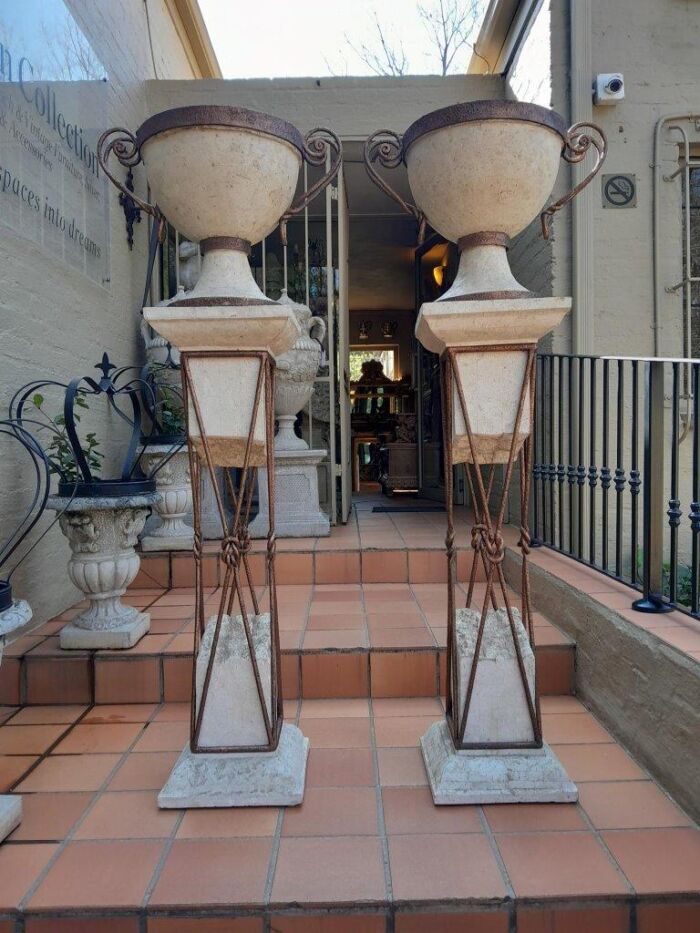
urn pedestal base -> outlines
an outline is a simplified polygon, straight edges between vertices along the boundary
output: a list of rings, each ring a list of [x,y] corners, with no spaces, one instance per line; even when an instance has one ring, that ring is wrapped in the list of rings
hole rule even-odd
[[[456,750],[446,721],[442,720],[432,725],[421,739],[421,748],[434,802],[439,805],[515,803],[558,803],[577,802],[578,790],[549,746],[545,744],[537,749]]]
[[[60,648],[70,650],[92,650],[101,649],[122,650],[132,648],[150,629],[150,615],[146,613],[137,613],[132,619],[121,624],[107,629],[91,629],[81,628],[71,622],[62,628],[60,634]]]
[[[0,795],[0,842],[4,841],[11,832],[20,824],[22,817],[22,797],[14,795]]]
[[[327,515],[319,507],[318,466],[326,456],[326,450],[293,449],[275,450],[275,532],[277,537],[311,537],[328,536],[330,532],[330,523]],[[269,526],[269,510],[266,469],[259,470],[259,512],[249,527],[251,538],[267,537]]]
[[[303,800],[309,741],[296,726],[284,723],[282,727],[278,747],[274,752],[254,753],[192,753],[188,746],[183,750],[158,798],[159,808],[210,808],[260,806],[298,806]]]

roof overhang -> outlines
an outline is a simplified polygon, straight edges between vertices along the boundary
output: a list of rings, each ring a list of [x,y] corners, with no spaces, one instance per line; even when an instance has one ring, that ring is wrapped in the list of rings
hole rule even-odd
[[[474,47],[468,69],[468,74],[504,74],[510,66],[543,0],[490,0]]]
[[[175,26],[196,78],[223,78],[222,72],[197,0],[165,0],[166,6]]]

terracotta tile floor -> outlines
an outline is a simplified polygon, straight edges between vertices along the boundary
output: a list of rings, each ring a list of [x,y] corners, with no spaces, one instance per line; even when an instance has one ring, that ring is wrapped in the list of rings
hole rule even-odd
[[[136,920],[123,933],[139,933],[138,916],[148,916],[148,933],[190,933],[184,916],[248,915],[244,924],[201,923],[202,933],[264,933],[260,917],[273,918],[273,929],[325,933],[385,931],[385,920],[399,931],[579,931],[630,933],[630,904],[636,899],[691,920],[700,901],[700,832],[574,697],[543,697],[543,730],[579,784],[580,804],[435,808],[428,789],[416,738],[443,711],[438,698],[314,700],[287,703],[287,718],[294,718],[312,741],[304,805],[293,809],[158,811],[156,795],[187,735],[188,704],[118,706],[21,709],[0,728],[3,761],[19,765],[5,781],[24,796],[25,820],[0,850],[0,929],[4,917],[84,910],[105,917],[131,911]],[[646,926],[653,933],[676,933],[672,926]],[[23,754],[28,735],[37,758]],[[336,911],[321,922],[319,911],[329,907]],[[574,924],[576,911],[586,914],[580,926]]]
[[[446,643],[447,594],[443,583],[366,583],[356,584],[277,585],[282,650],[326,651],[373,647],[382,648],[444,647]],[[126,651],[100,651],[93,653],[101,659],[114,661],[139,655],[191,655],[195,594],[187,588],[130,593],[123,599],[130,604],[140,603],[151,614],[151,631],[133,648]],[[67,617],[63,615],[35,629],[29,646],[15,642],[8,647],[8,657],[77,657],[61,650],[54,632],[56,621],[63,625]],[[540,614],[535,613],[536,643],[543,646],[571,645],[572,641]],[[37,730],[57,729],[64,714],[55,711],[47,724],[35,723]],[[214,613],[218,607],[219,590],[211,588],[206,607]],[[256,591],[262,612],[269,607],[266,587],[258,587]],[[474,589],[473,605],[480,608],[485,585],[477,582]],[[463,606],[468,586],[463,583],[456,587],[457,601]],[[34,714],[27,708],[23,723],[30,726]],[[519,605],[519,595],[508,589],[512,604]],[[140,704],[147,712],[149,704]]]

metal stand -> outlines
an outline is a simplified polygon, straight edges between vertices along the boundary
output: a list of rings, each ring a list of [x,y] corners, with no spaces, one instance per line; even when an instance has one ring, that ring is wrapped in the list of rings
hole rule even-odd
[[[193,494],[195,579],[196,600],[190,734],[190,751],[194,754],[272,752],[278,747],[283,720],[280,646],[275,578],[275,554],[274,505],[275,501],[274,440],[274,358],[265,351],[222,351],[201,353],[185,352],[181,356],[185,410],[190,418],[194,414],[199,434],[197,445],[188,429],[188,446]],[[190,360],[199,356],[258,360],[259,367],[248,435],[236,484],[230,468],[225,470],[225,482],[234,513],[227,521],[227,511],[215,472],[217,467],[202,417],[200,405],[191,377]],[[203,747],[199,741],[214,668],[220,646],[220,634],[224,617],[233,615],[237,607],[241,618],[267,738],[267,744],[247,746]],[[248,558],[251,543],[248,528],[252,498],[256,483],[257,466],[251,464],[254,432],[261,404],[265,411],[265,453],[269,507],[269,530],[267,536],[266,579],[269,595],[270,632],[270,704],[266,701],[251,625],[251,609],[256,622],[261,613]],[[214,492],[222,530],[220,558],[225,569],[205,678],[200,698],[197,703],[196,662],[206,625],[204,589],[202,567],[201,485],[205,470],[209,475]]]
[[[517,442],[527,402],[530,414],[529,424],[533,424],[535,387],[534,368],[536,349],[535,345],[447,348],[442,358],[443,423],[447,517],[448,598],[447,667],[447,694],[446,715],[455,750],[480,749],[542,748],[542,733],[538,689],[532,689],[526,675],[514,614],[508,599],[502,565],[504,554],[502,531],[509,487],[517,454]],[[527,357],[508,458],[504,465],[503,482],[495,507],[491,506],[496,464],[490,463],[485,481],[469,416],[469,411],[456,362],[460,353],[492,352],[526,351]],[[465,736],[487,618],[490,610],[505,609],[534,737],[531,742],[465,742]],[[453,469],[454,413],[453,407],[455,390],[466,429],[470,453],[465,468],[475,515],[470,541],[474,552],[466,603],[466,608],[471,608],[479,563],[484,567],[486,586],[464,706],[460,712],[458,700],[461,696],[460,667],[457,647],[455,590],[456,576]],[[519,454],[521,520],[519,545],[522,554],[521,615],[533,653],[535,645],[530,599],[527,561],[530,545],[528,526],[531,460],[531,440],[528,436]]]

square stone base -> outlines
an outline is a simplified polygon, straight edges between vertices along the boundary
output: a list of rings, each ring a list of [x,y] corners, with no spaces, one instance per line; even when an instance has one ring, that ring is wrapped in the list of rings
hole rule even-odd
[[[146,613],[140,613],[130,622],[118,627],[99,630],[93,630],[81,628],[71,623],[64,626],[60,633],[60,648],[70,650],[84,650],[103,649],[120,650],[132,648],[150,630],[150,615]]]
[[[277,538],[292,537],[320,537],[330,535],[330,524],[328,516],[319,508],[318,466],[326,455],[326,450],[295,449],[287,450],[275,449],[275,481],[276,485],[275,522],[275,531]],[[260,469],[258,476],[259,512],[248,528],[252,538],[266,537],[269,530],[269,510],[267,486],[267,470]]]
[[[193,548],[193,536],[174,536],[168,537],[164,536],[160,537],[151,535],[145,535],[140,540],[141,552],[170,551],[191,551]]]
[[[269,753],[192,754],[188,746],[183,750],[158,798],[159,808],[201,808],[261,806],[296,806],[303,801],[309,741],[295,725],[283,724],[277,750]]]
[[[578,791],[550,747],[545,744],[539,749],[487,750],[455,750],[446,719],[432,725],[421,739],[421,747],[434,802],[439,805],[468,804],[574,802],[578,801]]]
[[[20,824],[22,816],[22,797],[14,795],[2,795],[0,798],[0,843]]]

